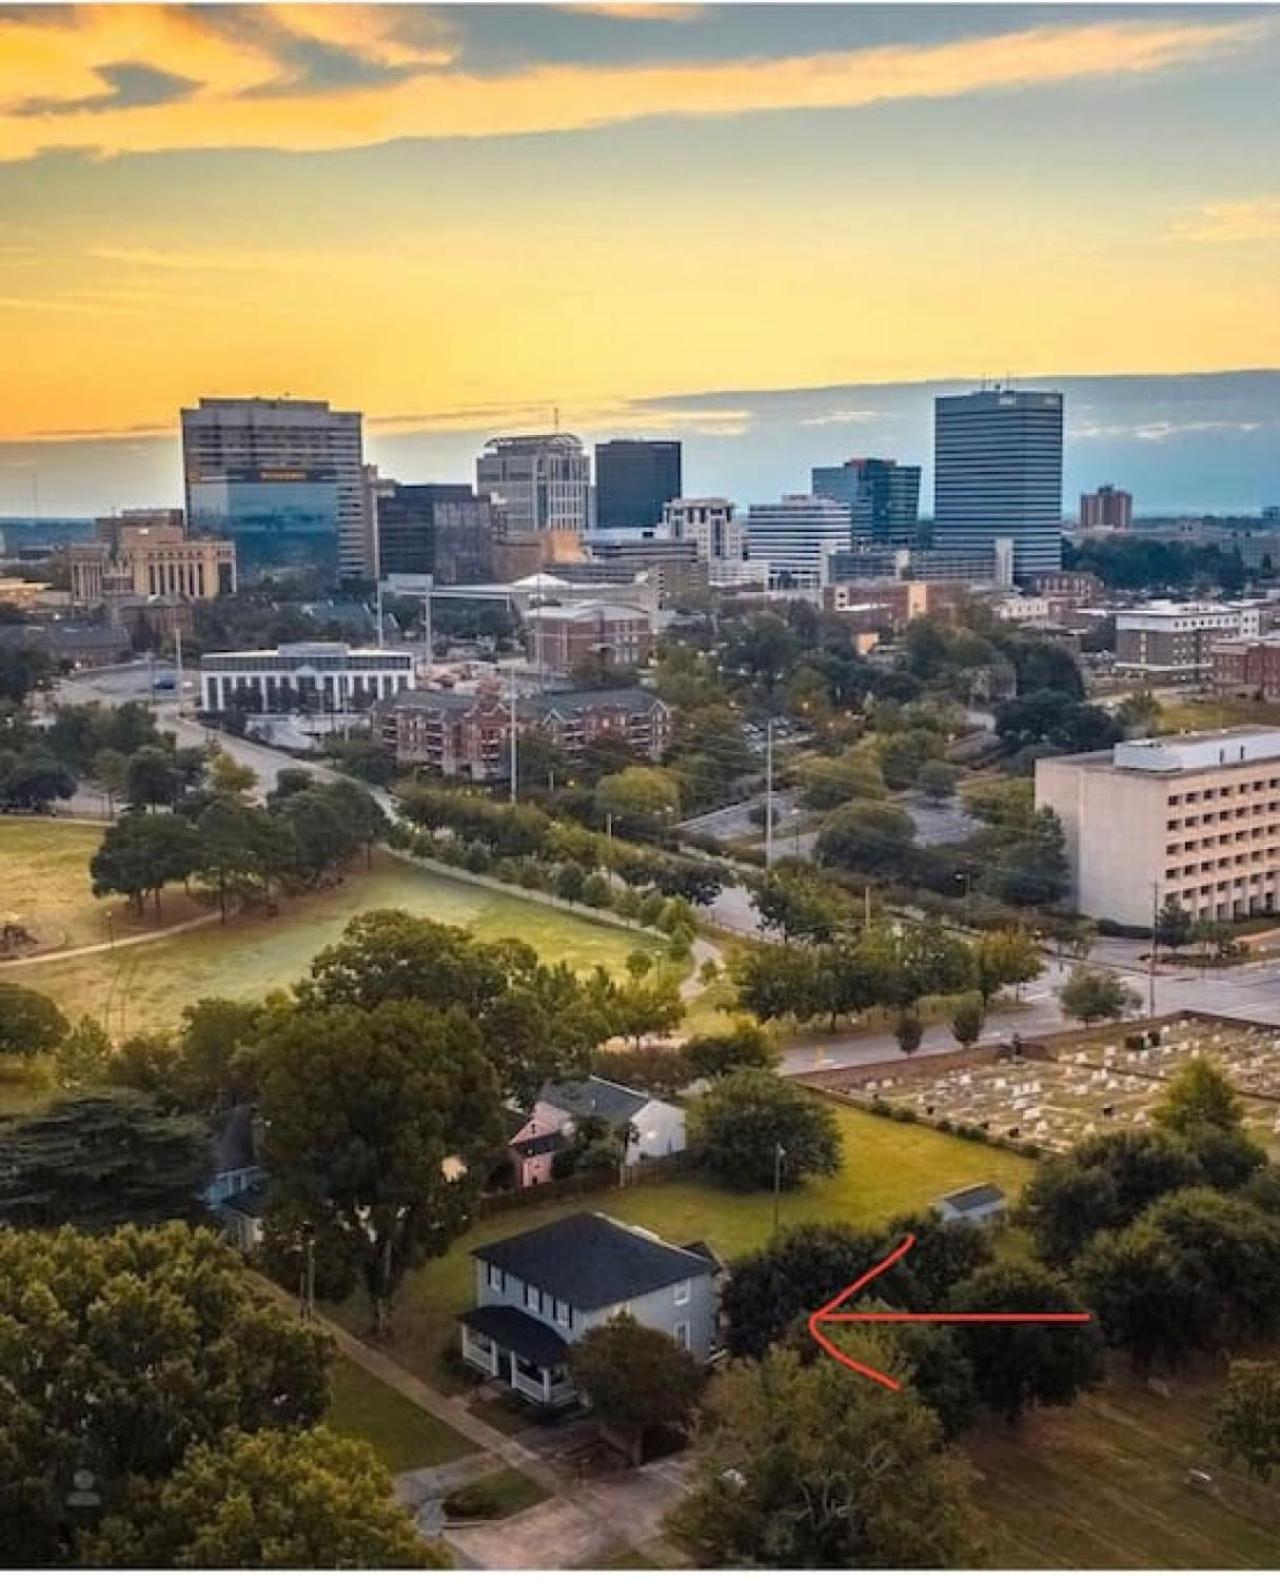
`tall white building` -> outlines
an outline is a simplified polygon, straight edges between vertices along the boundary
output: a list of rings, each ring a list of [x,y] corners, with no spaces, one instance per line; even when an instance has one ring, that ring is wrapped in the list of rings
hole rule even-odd
[[[558,433],[491,438],[476,465],[476,492],[497,497],[505,507],[507,535],[516,539],[552,535],[579,540],[590,526],[590,463],[579,439],[572,434]]]
[[[668,501],[663,508],[662,527],[674,539],[693,542],[696,546],[698,558],[709,563],[717,561],[743,561],[747,555],[746,532],[742,521],[735,517],[735,506],[727,498],[713,496],[709,497],[681,497]]]
[[[233,538],[242,568],[288,565],[332,569],[344,579],[370,579],[375,573],[373,531],[363,470],[362,419],[360,412],[332,410],[326,401],[254,398],[202,398],[196,408],[183,408],[181,419],[187,521],[192,532]]]
[[[826,581],[828,555],[851,548],[852,513],[849,505],[824,496],[808,495],[785,495],[779,502],[751,505],[748,510],[747,539],[749,558],[768,561],[774,582],[792,581],[816,585]]]
[[[1133,926],[1148,927],[1160,905],[1171,896],[1195,918],[1225,919],[1274,912],[1280,905],[1280,729],[1242,728],[1125,742],[1103,751],[1037,761],[1035,768],[1036,807],[1053,809],[1062,823],[1074,905],[1086,914]]]

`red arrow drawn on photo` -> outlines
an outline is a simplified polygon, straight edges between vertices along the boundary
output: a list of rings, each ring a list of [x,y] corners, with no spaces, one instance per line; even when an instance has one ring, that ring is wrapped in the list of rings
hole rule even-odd
[[[837,1309],[906,1255],[916,1243],[915,1235],[908,1234],[897,1248],[809,1317],[808,1329],[815,1342],[830,1356],[841,1364],[893,1391],[899,1391],[902,1385],[893,1378],[847,1355],[821,1330],[824,1324],[839,1323],[1057,1324],[1081,1324],[1092,1320],[1089,1312],[982,1312],[937,1312],[921,1313],[889,1311],[845,1312]]]

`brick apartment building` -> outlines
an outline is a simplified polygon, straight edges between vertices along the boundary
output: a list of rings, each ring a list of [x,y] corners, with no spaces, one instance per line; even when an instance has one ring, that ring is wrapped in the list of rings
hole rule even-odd
[[[1210,679],[1213,648],[1227,639],[1255,639],[1261,634],[1263,613],[1260,604],[1184,603],[1154,602],[1132,610],[1120,611],[1116,617],[1116,668],[1119,673],[1132,675],[1153,684],[1190,683]]]
[[[464,693],[441,690],[404,691],[377,708],[377,726],[400,766],[425,768],[446,777],[481,782],[506,780],[510,772],[511,704],[495,689]],[[625,741],[637,754],[654,762],[660,759],[671,740],[671,710],[656,696],[638,687],[588,691],[546,691],[516,700],[517,733],[539,731],[572,756],[599,741]]]
[[[1215,694],[1223,696],[1236,696],[1271,702],[1280,701],[1280,635],[1268,635],[1252,639],[1244,638],[1217,642],[1212,646],[1210,683]]]
[[[553,672],[567,674],[582,660],[598,657],[620,667],[636,668],[647,662],[653,646],[653,628],[649,614],[641,607],[601,602],[582,602],[569,605],[544,606],[527,610],[524,616],[528,654],[533,661]]]

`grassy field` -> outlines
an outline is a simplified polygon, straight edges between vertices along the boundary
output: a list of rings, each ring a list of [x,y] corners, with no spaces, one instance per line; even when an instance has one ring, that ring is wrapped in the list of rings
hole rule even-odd
[[[252,997],[299,980],[315,953],[336,940],[351,917],[368,909],[398,907],[445,923],[466,926],[481,938],[519,937],[549,959],[565,960],[581,971],[597,964],[619,970],[636,941],[630,932],[414,868],[389,855],[377,854],[370,871],[358,866],[336,887],[288,900],[278,917],[251,915],[158,942],[47,964],[33,963],[5,975],[53,997],[68,1015],[94,1014],[118,1037],[174,1024],[184,1005],[206,996]],[[94,830],[34,822],[53,851],[65,837],[79,862],[81,909],[92,906],[85,860],[97,837]],[[30,871],[31,858],[5,838],[0,844],[0,891],[7,891],[10,874]],[[63,902],[69,914],[75,910],[73,873],[65,879]],[[178,920],[178,894],[168,898],[162,923]]]
[[[694,1178],[670,1180],[536,1208],[510,1210],[481,1220],[443,1256],[408,1276],[399,1298],[389,1350],[401,1364],[443,1390],[457,1389],[460,1381],[445,1363],[445,1351],[456,1340],[455,1318],[474,1301],[472,1249],[576,1211],[598,1210],[647,1228],[678,1244],[706,1237],[721,1256],[736,1256],[764,1242],[772,1232],[773,1202],[770,1192],[733,1193]],[[838,1175],[782,1197],[780,1218],[783,1226],[811,1220],[878,1224],[903,1211],[924,1207],[937,1195],[963,1185],[989,1180],[1015,1193],[1030,1174],[1030,1162],[1014,1154],[840,1107],[836,1111],[844,1138],[844,1166]],[[363,1336],[369,1325],[368,1306],[360,1296],[355,1296],[334,1314]]]
[[[332,1400],[325,1424],[338,1432],[364,1440],[371,1445],[391,1474],[441,1464],[474,1452],[474,1445],[446,1424],[426,1412],[343,1355],[337,1355],[330,1370]]]
[[[1274,1569],[1280,1566],[1280,1486],[1267,1487],[1223,1469],[1207,1444],[1209,1413],[1222,1379],[1219,1370],[1207,1370],[1172,1382],[1170,1398],[1162,1397],[1124,1373],[1070,1410],[1042,1412],[1016,1429],[987,1425],[966,1445],[979,1473],[974,1495],[986,1518],[989,1568],[1249,1568]],[[1185,1476],[1192,1467],[1210,1470],[1216,1485],[1206,1492],[1189,1487]]]
[[[92,896],[87,863],[101,843],[103,827],[41,818],[0,817],[0,915],[21,924],[37,938],[42,950],[53,951],[109,942],[108,918],[117,939],[153,930],[157,924],[150,909],[139,919],[120,896],[99,900]],[[179,889],[165,897],[160,926],[173,925],[203,911]]]
[[[1221,729],[1247,724],[1280,725],[1280,705],[1243,699],[1206,697],[1181,701],[1161,700],[1158,733]]]
[[[550,1494],[538,1483],[514,1469],[507,1467],[466,1484],[455,1495],[478,1496],[484,1500],[486,1513],[479,1515],[458,1516],[463,1517],[501,1520],[522,1512],[546,1500]]]

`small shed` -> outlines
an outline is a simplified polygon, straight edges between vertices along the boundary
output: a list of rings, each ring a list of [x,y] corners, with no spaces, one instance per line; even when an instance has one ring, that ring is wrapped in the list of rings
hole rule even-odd
[[[944,1222],[962,1221],[980,1225],[999,1223],[1006,1217],[1007,1203],[1004,1191],[991,1183],[981,1183],[962,1188],[939,1197],[932,1204]]]

